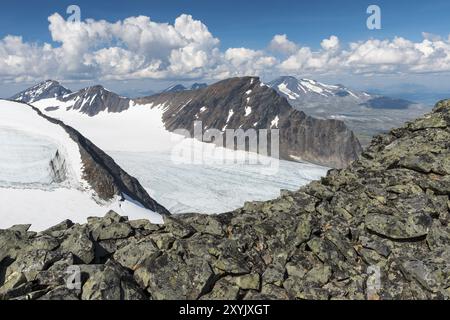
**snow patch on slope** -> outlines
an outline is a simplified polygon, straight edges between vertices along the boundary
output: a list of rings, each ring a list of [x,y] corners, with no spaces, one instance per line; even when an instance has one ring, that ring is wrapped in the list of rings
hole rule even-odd
[[[170,153],[158,152],[145,153],[133,152],[112,152],[111,154],[118,163],[133,176],[137,177],[151,197],[155,199],[174,214],[179,214],[193,212],[211,214],[231,211],[242,207],[246,201],[266,201],[278,197],[282,189],[293,191],[304,185],[325,175],[328,169],[308,163],[298,163],[280,160],[277,174],[264,174],[265,165],[257,164],[240,164],[230,161],[236,157],[243,157],[248,156],[243,152],[237,156],[233,151],[208,145],[194,140],[184,141],[195,146],[192,148],[210,148],[202,154],[206,160],[203,164],[185,163],[173,163]],[[221,162],[224,158],[230,160],[227,164]]]
[[[309,90],[315,93],[319,94],[323,96],[327,96],[324,94],[324,90],[321,87],[316,85],[316,83],[311,81],[312,80],[308,80],[306,81],[302,81],[300,82],[302,86],[306,87]]]
[[[65,130],[58,125],[53,124],[41,117],[31,108],[23,104],[8,101],[0,100],[0,128],[3,138],[7,140],[2,144],[4,160],[15,158],[17,162],[16,165],[25,167],[30,165],[29,161],[33,162],[32,156],[42,162],[46,160],[50,162],[52,155],[58,151],[62,158],[65,159],[68,179],[71,183],[83,187],[88,187],[87,182],[83,180],[82,175],[83,175],[82,162],[78,146],[69,136]],[[47,146],[47,150],[43,149],[44,142]],[[30,145],[35,142],[35,147]],[[42,164],[34,164],[42,167]],[[26,180],[26,176],[21,176]],[[27,177],[33,179],[37,177]]]
[[[271,124],[271,128],[275,128],[273,127],[277,128],[278,127],[279,117],[277,116],[272,120]]]
[[[49,191],[38,189],[24,189],[4,188],[0,187],[0,201],[2,208],[0,212],[0,229],[8,228],[16,224],[32,224],[31,230],[38,232],[55,225],[64,220],[69,219],[76,223],[85,223],[88,217],[95,216],[104,216],[109,210],[113,210],[122,216],[127,216],[131,219],[146,219],[158,224],[163,224],[163,220],[160,215],[144,208],[130,201],[120,201],[120,199],[116,199],[108,204],[98,203],[94,201],[89,193],[83,192],[77,189],[59,188]]]
[[[279,85],[278,88],[280,91],[289,97],[289,99],[294,100],[300,97],[298,94],[288,89],[287,85],[284,83],[283,83]]]
[[[164,106],[142,105],[136,105],[131,102],[129,109],[119,113],[110,113],[106,111],[101,112],[95,116],[91,117],[76,110],[65,110],[70,104],[60,102],[55,99],[45,99],[33,104],[48,115],[61,120],[73,127],[89,138],[99,147],[104,150],[111,151],[134,151],[138,150],[144,152],[167,150],[173,145],[172,141],[176,135],[166,130],[162,121]],[[57,105],[61,106],[58,110],[50,111],[45,110],[46,108]]]
[[[0,186],[20,186],[25,185],[48,186],[54,184],[62,183],[66,179],[65,160],[59,156],[59,146],[53,141],[44,136],[34,135],[21,131],[9,128],[0,127]]]

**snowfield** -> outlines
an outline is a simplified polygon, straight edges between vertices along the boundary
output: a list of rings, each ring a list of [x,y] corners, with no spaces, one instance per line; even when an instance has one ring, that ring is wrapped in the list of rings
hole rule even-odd
[[[67,219],[77,222],[84,222],[88,216],[103,216],[111,209],[115,209],[120,214],[126,215],[133,219],[147,218],[156,223],[162,223],[162,217],[128,200],[122,201],[116,199],[107,203],[97,200],[95,195],[88,182],[83,179],[83,166],[78,146],[61,126],[52,123],[40,116],[30,107],[24,104],[0,100],[0,228],[7,228],[14,224],[32,224],[32,229],[39,231]]]
[[[78,130],[111,156],[125,170],[138,179],[151,196],[173,213],[187,213],[191,212],[208,213],[221,213],[239,208],[247,201],[259,201],[268,200],[278,197],[281,189],[294,190],[325,175],[328,169],[313,164],[282,161],[243,152],[234,151],[180,136],[166,130],[162,121],[164,106],[136,105],[132,102],[129,109],[118,113],[102,112],[92,117],[74,110],[70,110],[70,104],[65,104],[55,99],[37,101],[34,105],[50,116],[61,120]],[[254,158],[256,161],[243,161]],[[277,125],[275,119],[273,125]]]
[[[161,224],[163,223],[162,217],[158,214],[144,208],[129,200],[123,201],[116,199],[108,203],[96,202],[90,193],[82,190],[59,187],[49,190],[25,188],[21,189],[0,187],[0,201],[1,205],[0,214],[0,229],[8,228],[16,224],[32,224],[31,230],[39,232],[57,224],[64,220],[69,219],[76,223],[85,223],[88,217],[96,216],[103,217],[109,210],[113,210],[123,216],[127,216],[131,219],[148,219],[154,223]]]
[[[132,106],[129,110],[119,113],[102,112],[93,117],[91,117],[76,110],[66,110],[72,106],[71,102],[64,103],[56,99],[45,99],[32,104],[49,116],[60,120],[76,129],[100,148],[106,152],[111,151],[125,151],[129,152],[142,151],[154,151],[169,150],[174,143],[173,141],[177,136],[165,130],[164,126],[161,119],[163,112],[162,108],[151,108],[145,105],[135,105],[131,102]],[[51,107],[58,107],[55,111]]]
[[[151,196],[173,213],[187,213],[191,212],[204,213],[220,213],[234,210],[243,206],[246,201],[261,201],[273,199],[279,196],[282,189],[291,190],[296,190],[301,186],[318,179],[326,174],[326,169],[312,164],[304,164],[286,161],[280,161],[276,175],[266,174],[261,169],[266,166],[258,164],[230,164],[215,162],[198,164],[188,163],[173,163],[170,153],[109,152],[110,154],[120,166],[132,175],[139,178],[139,180]]]
[[[61,182],[56,175],[52,167],[49,165],[56,157],[59,147],[54,141],[43,136],[35,135],[26,132],[4,127],[0,127],[0,186],[10,186],[26,184],[31,185],[47,186],[53,183]]]

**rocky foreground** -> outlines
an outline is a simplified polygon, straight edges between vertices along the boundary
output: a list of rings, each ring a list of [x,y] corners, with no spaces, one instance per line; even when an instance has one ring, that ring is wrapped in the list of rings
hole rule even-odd
[[[438,104],[432,113],[388,134],[376,138],[360,159],[344,170],[331,170],[327,177],[296,192],[284,192],[280,198],[269,202],[247,203],[243,209],[217,216],[187,215],[166,218],[163,226],[153,225],[146,221],[130,221],[111,212],[103,218],[91,218],[86,225],[73,225],[69,220],[41,233],[28,232],[29,226],[16,226],[0,232],[0,299],[7,299],[446,299],[450,298],[450,100]],[[70,281],[73,270],[81,270],[81,284],[78,288]]]

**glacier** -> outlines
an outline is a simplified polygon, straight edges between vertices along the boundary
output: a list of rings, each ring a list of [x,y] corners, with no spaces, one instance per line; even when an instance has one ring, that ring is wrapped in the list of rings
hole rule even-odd
[[[279,196],[282,189],[295,190],[326,175],[328,168],[312,164],[276,160],[266,157],[256,156],[260,162],[244,161],[227,161],[252,158],[256,155],[241,151],[234,151],[174,134],[165,129],[162,119],[164,105],[155,106],[130,103],[130,108],[119,113],[115,113],[104,111],[92,117],[70,109],[70,102],[62,102],[55,99],[36,101],[35,106],[48,115],[59,119],[78,130],[111,156],[125,170],[137,179],[152,197],[174,214],[189,213],[193,212],[214,214],[234,210],[243,206],[245,202],[270,200]],[[188,150],[200,155],[201,161],[175,161],[173,152],[181,143],[186,144]],[[48,108],[57,106],[60,108]]]
[[[65,180],[65,175],[64,161],[58,162],[58,147],[56,143],[45,137],[37,135],[32,135],[22,131],[15,130],[11,128],[4,128],[0,127],[0,186],[5,187],[22,187],[35,185],[42,187],[60,183]]]
[[[0,100],[0,229],[10,227],[16,224],[32,224],[32,230],[41,231],[64,220],[69,219],[76,223],[84,223],[89,216],[103,216],[111,209],[124,216],[128,216],[132,219],[147,219],[155,223],[163,224],[162,216],[144,208],[124,195],[125,200],[118,196],[110,201],[103,201],[98,198],[83,175],[83,163],[81,158],[79,146],[62,127],[47,120],[30,107],[24,104],[4,100]]]
[[[173,163],[171,152],[126,152],[110,151],[109,153],[122,168],[137,178],[150,195],[174,214],[181,213],[207,213],[211,214],[231,211],[243,206],[248,201],[261,201],[273,199],[280,195],[280,190],[296,190],[302,186],[325,175],[328,169],[313,164],[284,161],[279,161],[277,174],[264,174],[264,164],[204,162],[199,164],[191,163]]]

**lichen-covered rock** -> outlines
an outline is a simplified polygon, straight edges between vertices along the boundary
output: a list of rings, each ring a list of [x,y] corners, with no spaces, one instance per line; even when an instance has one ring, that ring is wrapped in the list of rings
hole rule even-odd
[[[111,240],[124,239],[129,237],[133,232],[133,230],[129,224],[125,223],[118,222],[114,222],[107,225],[100,225],[92,231],[92,235],[93,239],[97,241],[106,240]]]
[[[60,287],[56,287],[48,292],[44,295],[38,298],[38,300],[56,300],[54,301],[61,300],[80,300],[79,295],[80,294],[76,292],[78,291],[68,289],[66,286],[58,286]]]
[[[40,233],[43,234],[48,235],[57,238],[63,236],[66,231],[74,225],[73,222],[69,220],[66,220]]]
[[[16,273],[23,273],[26,277],[28,281],[33,281],[38,272],[46,269],[57,260],[61,259],[61,254],[57,252],[52,251],[40,250],[32,250],[28,251],[24,251],[19,254],[14,262],[10,265],[8,267],[5,275],[7,280],[11,274]]]
[[[83,263],[88,264],[94,260],[95,256],[94,244],[91,239],[90,232],[86,226],[77,225],[66,231],[65,235],[65,239],[61,242],[60,249],[61,253],[72,253],[76,258],[80,259]]]
[[[0,263],[7,258],[11,259],[15,259],[22,249],[27,246],[27,236],[22,235],[18,232],[11,230],[0,230]]]
[[[22,272],[18,271],[16,271],[12,273],[6,278],[5,282],[0,289],[0,301],[2,297],[3,296],[7,296],[9,291],[15,289],[21,285],[27,282],[27,280],[25,276]]]
[[[138,241],[131,241],[121,248],[114,253],[114,258],[118,263],[127,268],[131,270],[136,270],[144,260],[152,256],[161,254],[159,250],[155,243],[151,240],[147,239],[145,239]]]
[[[134,283],[132,276],[118,264],[109,261],[101,272],[97,272],[91,275],[87,281],[83,285],[81,298],[84,300],[119,300],[123,299],[134,300],[143,300],[147,298],[138,285]]]
[[[236,284],[231,277],[226,277],[217,281],[214,285],[212,291],[206,294],[201,297],[202,300],[236,300],[238,297],[240,288]]]
[[[368,215],[365,222],[367,229],[382,236],[395,240],[413,240],[425,237],[428,233],[432,223],[432,218],[426,215],[416,216],[401,217],[389,215],[377,215]]]
[[[240,289],[247,290],[259,290],[261,281],[260,279],[260,275],[256,273],[252,273],[254,274],[249,274],[236,277],[233,280]]]
[[[154,299],[165,299],[169,300],[186,299],[192,300],[201,297],[201,294],[206,292],[213,283],[214,274],[210,266],[206,261],[194,259],[183,259],[177,255],[172,253],[165,253],[156,258],[149,258],[135,271],[134,276],[137,282],[144,288],[145,288]]]

